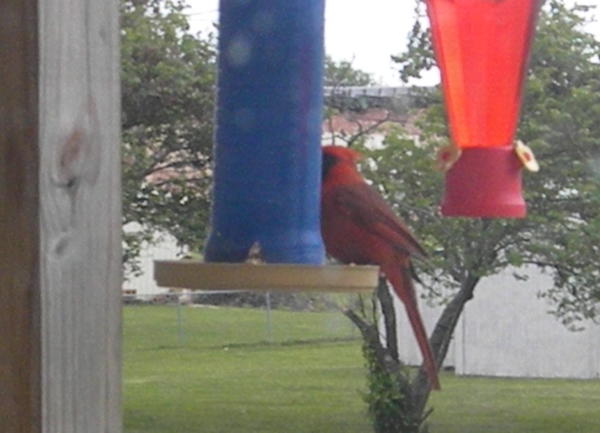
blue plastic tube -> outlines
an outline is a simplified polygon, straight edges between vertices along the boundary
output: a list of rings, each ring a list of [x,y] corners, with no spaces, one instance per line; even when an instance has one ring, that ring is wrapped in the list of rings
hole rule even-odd
[[[210,233],[205,247],[205,260],[215,262],[239,262],[245,260],[251,246],[258,242],[264,261],[275,263],[321,264],[325,256],[319,226],[319,203],[321,154],[320,147],[323,96],[322,91],[324,44],[323,38],[324,0],[220,0],[219,46],[214,186]]]

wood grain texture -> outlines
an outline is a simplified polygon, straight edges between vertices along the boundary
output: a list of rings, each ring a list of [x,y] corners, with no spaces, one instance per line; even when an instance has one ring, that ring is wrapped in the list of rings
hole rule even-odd
[[[346,292],[373,291],[377,285],[378,279],[378,266],[363,266],[341,265],[319,266],[288,264],[215,263],[206,263],[195,260],[155,261],[154,276],[159,286],[173,288],[204,290],[240,290],[290,292],[298,291],[307,292]]]
[[[40,168],[41,219],[42,349],[42,410],[45,433],[116,433],[121,430],[120,411],[120,286],[121,280],[120,161],[119,156],[120,128],[118,0],[56,0],[51,2],[40,2],[40,158],[43,163]]]
[[[121,429],[120,396],[120,292],[121,279],[119,117],[118,1],[85,0],[1,0],[0,10],[0,140],[0,433],[119,433]]]

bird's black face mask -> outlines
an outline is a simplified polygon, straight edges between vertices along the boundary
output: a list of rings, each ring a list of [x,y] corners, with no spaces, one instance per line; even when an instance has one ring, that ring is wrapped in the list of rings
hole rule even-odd
[[[336,162],[336,158],[334,156],[327,154],[323,154],[322,165],[322,179],[325,179],[330,170]]]

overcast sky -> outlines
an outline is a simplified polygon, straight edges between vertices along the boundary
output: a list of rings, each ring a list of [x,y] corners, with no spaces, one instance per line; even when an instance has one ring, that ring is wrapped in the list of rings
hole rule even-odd
[[[352,60],[355,67],[369,72],[382,85],[401,85],[389,56],[402,52],[406,42],[406,37],[411,27],[414,17],[414,0],[326,0],[326,27],[325,41],[327,53],[336,60]],[[189,6],[190,20],[193,30],[209,30],[218,17],[218,0],[187,0]],[[589,29],[600,37],[600,23],[596,22]],[[426,79],[427,84],[432,84],[439,80],[436,73]],[[586,0],[580,2],[600,6],[600,0]]]

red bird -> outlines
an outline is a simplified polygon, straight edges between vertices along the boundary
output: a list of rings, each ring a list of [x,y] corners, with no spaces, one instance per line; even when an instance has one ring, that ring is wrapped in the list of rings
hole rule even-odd
[[[405,225],[393,212],[381,196],[368,185],[357,169],[356,162],[360,156],[357,152],[344,147],[326,145],[323,149],[321,212],[321,229],[327,253],[343,263],[370,264],[378,265],[403,303],[424,360],[424,367],[432,388],[440,389],[436,365],[417,305],[416,296],[411,275],[410,257],[425,257],[426,253]]]

